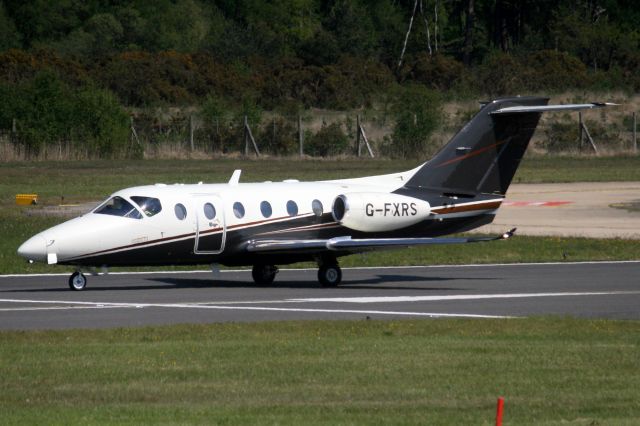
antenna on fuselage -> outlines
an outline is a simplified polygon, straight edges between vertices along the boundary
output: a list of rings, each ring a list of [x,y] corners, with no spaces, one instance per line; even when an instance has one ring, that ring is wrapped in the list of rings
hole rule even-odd
[[[229,185],[234,186],[238,184],[240,179],[241,173],[242,172],[241,169],[235,169],[228,183]]]

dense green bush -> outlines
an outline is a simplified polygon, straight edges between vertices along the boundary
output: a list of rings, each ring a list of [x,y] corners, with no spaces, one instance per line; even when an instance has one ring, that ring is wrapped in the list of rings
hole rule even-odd
[[[322,156],[339,155],[347,153],[349,143],[349,139],[343,130],[340,123],[336,122],[328,125],[323,125],[321,129],[313,135],[307,131],[305,135],[304,150],[305,154],[313,156]]]
[[[32,79],[14,87],[8,86],[0,86],[0,94],[4,97],[0,111],[0,125],[8,129],[15,118],[17,126],[17,142],[22,144],[27,154],[35,157],[47,145],[64,143],[73,145],[78,151],[97,157],[121,156],[126,154],[129,130],[129,117],[112,94],[104,90],[90,87],[79,90],[71,88],[51,72],[41,72]]]
[[[440,96],[435,92],[421,85],[412,84],[398,90],[392,108],[392,112],[395,123],[390,144],[385,144],[383,148],[385,154],[396,157],[408,158],[418,155],[422,157],[429,151],[429,142],[431,133],[438,127],[442,115]]]
[[[449,90],[468,78],[467,71],[461,62],[457,61],[453,58],[438,54],[434,56],[430,56],[425,53],[420,53],[417,57],[410,71],[411,79],[433,89],[443,91]]]
[[[587,67],[575,57],[565,52],[560,52],[552,50],[542,50],[529,55],[523,60],[528,68],[525,81],[526,87],[533,91],[565,91],[568,87],[575,88],[583,88],[587,86],[589,82],[589,78],[587,72]]]
[[[298,133],[296,125],[293,120],[287,120],[282,117],[278,117],[264,123],[260,128],[257,138],[257,142],[261,151],[272,154],[281,155],[289,155],[295,153],[299,149],[298,142]]]
[[[478,67],[476,75],[477,83],[482,89],[483,92],[487,94],[492,98],[496,98],[502,96],[510,96],[520,94],[526,89],[526,67],[514,56],[501,51],[493,51],[487,56],[482,64]]]
[[[575,152],[579,150],[579,134],[578,123],[561,121],[550,122],[550,125],[546,127],[545,132],[546,137],[541,146],[548,151],[553,153],[562,152]]]

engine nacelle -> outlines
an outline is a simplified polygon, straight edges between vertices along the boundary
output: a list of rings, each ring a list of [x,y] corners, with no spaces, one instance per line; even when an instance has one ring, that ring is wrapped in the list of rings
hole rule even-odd
[[[359,231],[368,232],[381,232],[399,229],[415,224],[427,218],[430,214],[430,205],[427,201],[391,193],[350,193],[339,195],[334,201],[332,207],[332,214],[335,221],[348,228]]]

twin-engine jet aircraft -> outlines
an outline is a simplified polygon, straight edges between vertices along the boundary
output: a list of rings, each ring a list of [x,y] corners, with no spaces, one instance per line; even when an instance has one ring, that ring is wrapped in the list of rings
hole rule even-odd
[[[449,234],[467,231],[492,222],[538,123],[542,112],[596,108],[612,104],[597,103],[549,106],[546,97],[514,97],[489,101],[432,159],[412,170],[392,174],[352,179],[312,182],[288,180],[282,182],[239,183],[240,171],[236,171],[227,184],[157,185],[128,188],[115,193],[89,213],[51,228],[32,237],[19,247],[18,253],[29,260],[77,267],[68,280],[72,290],[83,290],[88,282],[82,270],[106,266],[128,266],[222,264],[232,266],[253,265],[253,281],[264,286],[272,283],[280,265],[313,260],[319,265],[318,280],[325,287],[340,285],[342,277],[338,257],[367,251],[420,245],[474,242],[508,238],[514,230],[497,237],[442,237]]]

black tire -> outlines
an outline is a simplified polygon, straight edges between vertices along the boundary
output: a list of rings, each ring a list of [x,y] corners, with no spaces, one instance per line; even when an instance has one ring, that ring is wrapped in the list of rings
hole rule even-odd
[[[84,274],[83,274],[79,272],[74,272],[70,277],[68,282],[69,286],[70,289],[76,291],[81,291],[85,289],[86,288],[87,280]]]
[[[254,265],[252,271],[252,275],[253,279],[256,284],[265,286],[272,284],[279,269],[273,265]]]
[[[342,275],[341,268],[337,265],[321,265],[318,271],[318,279],[320,283],[323,287],[335,287],[339,285],[342,279]]]

